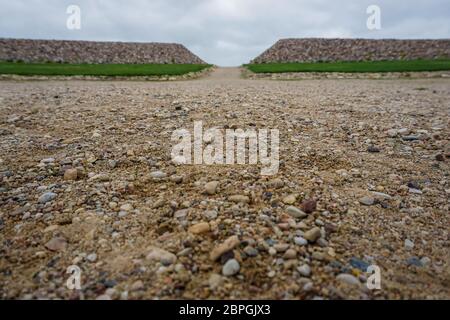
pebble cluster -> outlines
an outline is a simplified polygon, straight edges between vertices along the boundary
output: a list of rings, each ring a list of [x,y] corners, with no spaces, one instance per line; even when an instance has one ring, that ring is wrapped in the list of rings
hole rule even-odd
[[[449,114],[450,87],[447,79],[397,80],[373,80],[255,81],[236,78],[219,69],[223,76],[183,82],[0,81],[0,298],[29,299],[160,299],[169,298],[208,299],[313,299],[448,298],[450,294],[449,244],[450,146]],[[280,132],[280,169],[276,176],[261,176],[259,165],[177,165],[170,159],[172,131],[182,128],[193,130],[193,121],[202,120],[204,127],[231,128],[278,128]],[[81,271],[81,290],[71,290],[66,286],[68,266],[77,265]],[[366,285],[369,265],[377,265],[381,271],[381,290],[369,290]]]

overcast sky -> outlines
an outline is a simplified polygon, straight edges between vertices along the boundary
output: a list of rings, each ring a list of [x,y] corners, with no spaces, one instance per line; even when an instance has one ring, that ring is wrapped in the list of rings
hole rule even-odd
[[[233,0],[37,0],[0,0],[0,37],[46,39],[69,39],[86,40],[156,42],[177,42],[183,44],[207,62],[224,66],[246,64],[280,38],[319,37],[409,38],[450,38],[450,0]],[[381,30],[368,30],[366,24],[367,17],[366,8],[372,4],[378,5],[381,10]],[[78,5],[81,10],[81,30],[69,30],[66,26],[67,15],[66,10],[70,4]]]

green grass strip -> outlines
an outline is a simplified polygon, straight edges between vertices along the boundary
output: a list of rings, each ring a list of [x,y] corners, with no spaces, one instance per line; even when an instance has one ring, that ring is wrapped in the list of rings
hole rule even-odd
[[[309,63],[278,63],[256,64],[249,64],[245,66],[254,73],[274,73],[297,72],[332,72],[355,73],[393,72],[409,72],[450,70],[450,60],[440,60],[416,60],[376,61],[352,62],[331,62]]]
[[[181,75],[193,72],[197,72],[209,67],[211,65],[203,64],[75,64],[53,63],[33,63],[11,62],[0,62],[0,74],[31,75],[51,75],[71,76],[75,75],[98,76],[148,76]]]

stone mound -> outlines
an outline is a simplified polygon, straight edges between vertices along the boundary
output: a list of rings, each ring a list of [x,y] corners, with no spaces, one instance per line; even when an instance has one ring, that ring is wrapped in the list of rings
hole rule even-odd
[[[278,41],[271,47],[254,59],[251,63],[294,62],[323,62],[346,61],[370,61],[393,60],[404,60],[450,58],[450,39],[430,40],[408,40],[386,39],[374,40],[376,39],[333,39],[311,38],[305,38],[303,39],[283,39]]]
[[[174,43],[147,43],[113,42],[77,41],[59,40],[41,40],[19,39],[0,39],[0,61],[46,62],[71,63],[103,63],[126,64],[154,63],[163,64],[173,63],[180,64],[204,64],[205,62],[182,45]]]

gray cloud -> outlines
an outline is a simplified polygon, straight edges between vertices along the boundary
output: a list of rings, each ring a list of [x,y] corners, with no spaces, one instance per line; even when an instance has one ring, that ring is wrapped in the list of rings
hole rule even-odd
[[[206,61],[220,65],[239,65],[247,62],[281,38],[294,37],[353,37],[376,38],[450,38],[450,2],[446,0],[343,0],[339,1],[327,0],[132,0],[125,1],[115,0],[0,0],[0,37],[10,37],[44,39],[59,39],[136,41],[149,42],[153,41],[182,43]],[[371,4],[377,4],[381,7],[382,30],[371,31],[366,28],[366,7]],[[67,30],[66,25],[66,7],[71,4],[76,4],[81,8],[82,30]]]

